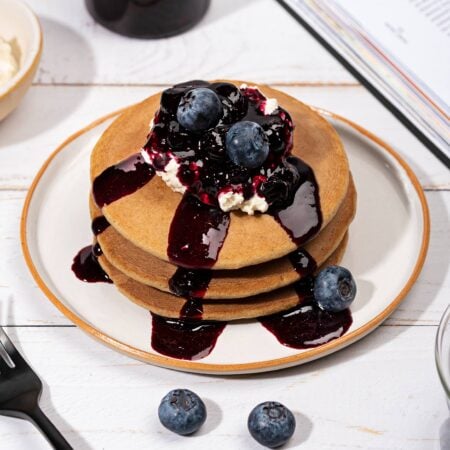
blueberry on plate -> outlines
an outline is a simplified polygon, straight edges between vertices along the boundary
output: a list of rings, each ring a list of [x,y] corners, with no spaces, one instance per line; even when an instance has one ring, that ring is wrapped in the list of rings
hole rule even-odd
[[[248,121],[242,121],[234,124],[228,131],[226,135],[226,147],[228,156],[234,164],[250,168],[255,168],[261,166],[267,158],[269,153],[269,146],[267,137],[260,125],[254,122]]]
[[[162,425],[171,431],[180,435],[188,435],[193,433],[199,429],[205,421],[207,415],[205,405],[198,395],[191,391],[186,389],[176,389],[169,392],[161,401],[158,411],[158,415]]]
[[[256,406],[251,412],[248,418],[248,429],[253,438],[262,445],[271,448],[276,448],[286,443],[292,436],[295,430],[296,425],[295,418],[291,411],[283,405],[277,402],[267,401]]]
[[[185,128],[190,131],[196,132],[208,129],[216,125],[223,115],[223,109],[222,104],[217,94],[210,89],[201,87],[193,89],[184,94],[179,103],[177,111],[177,118],[179,123]]]
[[[350,271],[344,267],[338,266],[328,266],[319,272],[314,283],[314,298],[317,304],[322,310],[332,312],[339,312],[349,307],[354,300],[357,290],[355,281]]]

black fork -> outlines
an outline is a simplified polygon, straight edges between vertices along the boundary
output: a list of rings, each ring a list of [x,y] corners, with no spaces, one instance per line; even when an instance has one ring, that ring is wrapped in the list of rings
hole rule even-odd
[[[53,447],[58,450],[73,449],[39,407],[39,401],[42,391],[42,382],[26,362],[14,346],[2,328],[0,326],[0,414],[6,416],[28,420],[36,426],[42,433]]]

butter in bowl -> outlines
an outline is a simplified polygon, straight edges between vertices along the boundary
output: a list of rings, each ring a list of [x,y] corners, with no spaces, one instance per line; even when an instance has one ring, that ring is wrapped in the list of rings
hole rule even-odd
[[[42,50],[42,33],[38,19],[28,6],[18,0],[0,0],[0,117],[0,121],[13,111],[19,104],[32,82],[38,66]]]

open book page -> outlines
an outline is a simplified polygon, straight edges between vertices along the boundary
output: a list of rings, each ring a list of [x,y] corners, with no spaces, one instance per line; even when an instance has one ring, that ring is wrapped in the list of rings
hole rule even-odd
[[[450,1],[428,0],[379,0],[375,2],[367,2],[355,0],[334,0],[335,5],[348,13],[365,33],[385,55],[388,61],[413,82],[449,116],[450,112]]]
[[[446,154],[450,156],[450,131],[449,124],[450,102],[450,0],[382,0],[372,1],[350,0],[284,0],[287,4],[312,26],[374,86],[382,92],[386,98],[408,117],[431,140]]]

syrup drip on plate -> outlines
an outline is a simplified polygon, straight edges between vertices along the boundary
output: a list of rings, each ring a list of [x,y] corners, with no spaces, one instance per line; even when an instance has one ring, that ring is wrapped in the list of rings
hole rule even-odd
[[[154,168],[144,160],[140,152],[131,156],[115,165],[109,167],[103,171],[100,175],[96,177],[93,183],[93,195],[96,203],[100,208],[135,192],[149,182],[153,177],[155,173]]]
[[[196,360],[204,358],[211,353],[220,335],[226,326],[226,322],[200,321],[194,321],[173,319],[165,318],[151,313],[152,319],[152,330],[151,345],[153,349],[160,353],[173,358],[188,360]]]
[[[72,270],[79,279],[83,281],[92,283],[95,282],[101,282],[112,283],[112,281],[106,273],[101,267],[98,261],[98,258],[101,254],[101,250],[98,244],[87,246],[80,250],[73,260]]]
[[[169,287],[175,295],[185,297],[186,301],[180,311],[180,319],[171,319],[152,314],[152,337],[151,344],[153,349],[165,355],[175,358],[192,360],[204,358],[212,351],[218,338],[226,326],[226,322],[203,321],[203,300],[213,273],[210,269],[191,269],[179,267],[169,281]]]
[[[203,269],[212,267],[216,261],[226,237],[230,221],[230,214],[212,206],[205,205],[192,195],[185,194],[178,206],[171,224],[169,234],[169,240],[167,252],[170,261],[179,266],[190,268]]]
[[[312,287],[313,283],[312,278],[302,280],[295,286],[299,297],[299,304],[290,310],[264,317],[259,319],[263,326],[273,334],[282,345],[298,349],[306,349],[320,346],[340,337],[348,330],[352,323],[352,317],[349,309],[336,313],[323,311],[312,301]]]

